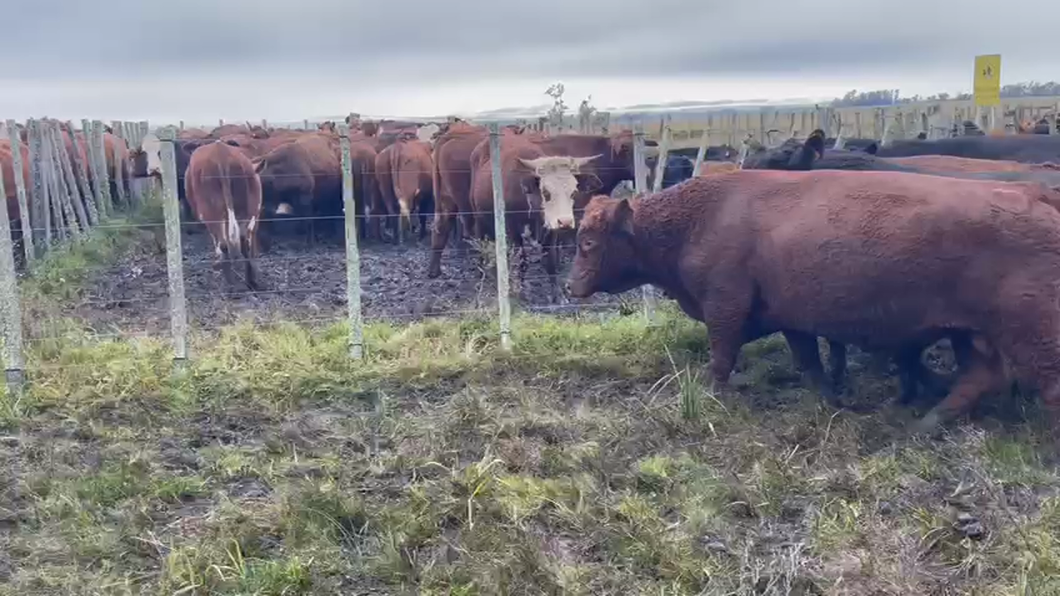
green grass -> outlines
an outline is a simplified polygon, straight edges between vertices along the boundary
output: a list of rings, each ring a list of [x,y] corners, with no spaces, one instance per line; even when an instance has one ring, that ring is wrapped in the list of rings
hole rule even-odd
[[[52,342],[30,344],[26,393],[0,396],[0,584],[0,594],[254,594],[930,594],[1019,595],[1060,594],[1060,477],[1035,446],[1043,439],[1036,425],[988,417],[954,426],[938,441],[904,438],[910,412],[884,404],[871,416],[834,411],[800,382],[781,339],[768,338],[745,347],[729,392],[714,392],[709,382],[707,336],[704,327],[665,307],[652,327],[635,314],[607,319],[516,316],[513,353],[501,353],[493,321],[437,320],[406,326],[368,325],[364,362],[348,359],[344,324],[313,330],[291,325],[235,326],[192,341],[190,363],[175,371],[167,342],[148,339],[108,341],[71,331]],[[855,351],[851,366],[855,399],[875,403],[898,393],[894,378],[878,376]],[[972,515],[983,531],[972,536],[960,514]],[[65,263],[94,263],[65,255]],[[39,295],[62,299],[38,286]]]

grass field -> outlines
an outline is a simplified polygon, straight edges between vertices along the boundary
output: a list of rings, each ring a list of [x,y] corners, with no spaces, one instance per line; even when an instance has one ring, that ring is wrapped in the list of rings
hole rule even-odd
[[[782,340],[771,337],[745,347],[729,392],[714,396],[707,381],[707,332],[702,326],[665,307],[653,327],[636,315],[561,319],[518,314],[512,355],[499,353],[493,321],[437,319],[409,326],[371,325],[365,363],[348,360],[343,325],[310,330],[292,325],[228,327],[195,341],[189,366],[175,373],[165,341],[103,341],[61,324],[62,337],[30,343],[31,386],[23,396],[0,399],[0,594],[32,596],[42,594],[672,594],[1060,595],[1060,475],[1040,457],[1035,399],[997,400],[935,440],[906,438],[904,428],[916,413],[890,405],[898,384],[855,351],[851,366],[853,400],[880,405],[875,415],[832,410],[799,381]],[[23,289],[29,316],[46,317],[56,301],[70,299],[96,263],[151,237],[132,232],[118,232],[56,257]]]

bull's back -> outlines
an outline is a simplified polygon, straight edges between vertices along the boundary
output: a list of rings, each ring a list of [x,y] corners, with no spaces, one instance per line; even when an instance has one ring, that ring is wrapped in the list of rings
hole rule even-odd
[[[707,225],[717,246],[740,246],[750,270],[758,272],[775,293],[793,301],[809,300],[826,293],[843,296],[844,306],[860,310],[859,304],[887,304],[896,311],[916,312],[924,295],[947,296],[956,292],[987,304],[991,299],[983,294],[988,285],[997,284],[1016,269],[1035,272],[1039,277],[1060,279],[1060,214],[1041,198],[1040,186],[957,179],[920,174],[823,171],[802,173],[745,171],[696,180],[700,194],[715,194],[714,204],[707,210],[716,225]]]

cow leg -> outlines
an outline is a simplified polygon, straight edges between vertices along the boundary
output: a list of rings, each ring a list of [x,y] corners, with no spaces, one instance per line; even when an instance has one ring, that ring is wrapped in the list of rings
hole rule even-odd
[[[258,222],[256,217],[252,217],[248,224],[245,237],[241,238],[241,242],[246,261],[245,264],[245,274],[248,288],[252,291],[261,291],[263,287],[260,282],[259,274],[256,260],[258,255],[257,236],[257,230]]]
[[[820,359],[817,337],[811,334],[795,331],[784,331],[783,334],[786,339],[796,366],[809,380],[810,384],[822,394],[827,402],[837,408],[844,407],[839,399],[825,375],[823,366]]]
[[[716,386],[723,387],[727,385],[741,348],[744,342],[746,325],[751,312],[752,294],[749,289],[717,287],[707,292],[711,300],[703,303],[701,307],[709,333],[711,353],[710,369]],[[718,279],[739,279],[739,276],[721,274]]]
[[[549,286],[549,302],[555,304],[558,300],[559,290],[559,286],[557,278],[557,261],[558,253],[556,243],[558,235],[555,231],[543,230],[540,243],[542,254],[542,264],[548,278]]]
[[[917,399],[919,392],[918,378],[923,367],[921,356],[923,348],[920,344],[914,346],[900,348],[895,355],[895,360],[898,371],[901,389],[899,400],[900,405],[909,405]]]
[[[847,366],[847,356],[846,345],[840,342],[828,340],[829,352],[829,364],[831,371],[831,381],[833,389],[837,395],[842,395],[845,389],[845,385]]]
[[[454,218],[450,208],[444,206],[436,212],[434,228],[432,232],[431,253],[428,270],[427,274],[428,278],[436,278],[440,276],[441,272],[440,263],[443,252],[448,242],[452,224]]]
[[[929,433],[939,426],[965,413],[986,393],[1002,389],[1005,383],[1005,377],[1000,352],[989,345],[988,354],[974,349],[968,352],[968,367],[958,372],[958,377],[949,394],[925,416],[913,425],[913,433]]]

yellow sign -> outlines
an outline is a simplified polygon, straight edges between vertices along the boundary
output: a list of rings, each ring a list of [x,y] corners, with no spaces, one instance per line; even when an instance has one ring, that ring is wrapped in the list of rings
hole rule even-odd
[[[1001,58],[1000,54],[975,56],[974,101],[977,106],[996,106],[1000,104]]]

